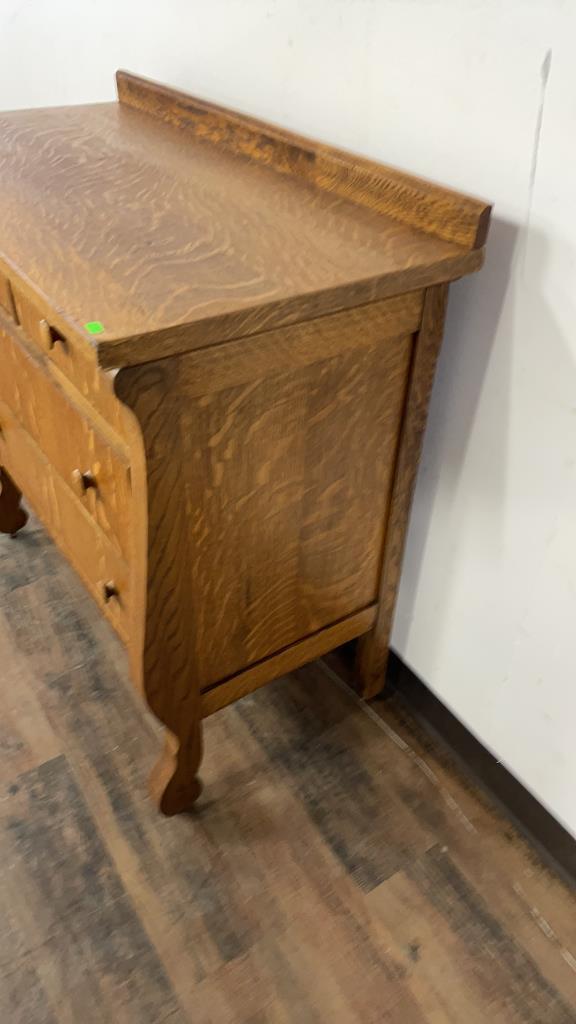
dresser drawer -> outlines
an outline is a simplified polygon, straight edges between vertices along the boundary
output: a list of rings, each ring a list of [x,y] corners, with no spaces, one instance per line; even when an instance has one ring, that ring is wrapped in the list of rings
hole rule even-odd
[[[126,644],[129,640],[129,622],[130,586],[128,566],[57,473],[34,441],[19,423],[15,415],[4,402],[0,401],[0,465],[4,466],[58,545],[77,571],[111,623]]]
[[[34,348],[43,355],[56,374],[71,382],[76,388],[123,439],[130,433],[126,423],[127,413],[114,394],[113,385],[114,371],[102,371],[97,364],[96,357],[88,335],[83,339],[58,328],[42,311],[37,303],[22,291],[18,282],[7,282],[7,297],[12,301],[13,315],[8,307],[8,303],[2,305],[0,285],[0,304]]]
[[[42,450],[53,467],[99,525],[114,546],[128,559],[130,554],[131,493],[129,455],[120,442],[114,443],[114,435],[99,428],[89,414],[63,390],[43,359],[18,334],[18,330],[0,321],[0,399],[14,412],[21,424]]]

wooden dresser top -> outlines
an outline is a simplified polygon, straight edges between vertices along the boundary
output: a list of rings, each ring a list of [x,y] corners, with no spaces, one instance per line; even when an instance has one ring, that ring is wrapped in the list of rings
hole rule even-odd
[[[383,166],[327,147],[124,73],[118,73],[119,103],[21,111],[0,115],[0,268],[19,287],[24,287],[60,329],[81,335],[95,348],[101,365],[121,366],[223,341],[455,278],[480,267],[490,206]],[[104,330],[91,336],[84,324],[100,321]]]

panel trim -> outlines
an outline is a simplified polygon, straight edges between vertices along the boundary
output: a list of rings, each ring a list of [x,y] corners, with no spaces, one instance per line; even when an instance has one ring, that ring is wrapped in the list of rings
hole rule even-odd
[[[343,311],[225,344],[191,352],[179,361],[179,378],[189,397],[198,397],[284,372],[289,372],[332,358],[354,349],[362,349],[397,340],[417,332],[421,326],[424,302],[424,291],[416,291],[380,302]]]
[[[319,657],[335,647],[356,638],[371,629],[376,617],[376,605],[372,605],[290,646],[226,680],[216,684],[201,695],[201,717],[206,717],[280,676],[297,668]]]

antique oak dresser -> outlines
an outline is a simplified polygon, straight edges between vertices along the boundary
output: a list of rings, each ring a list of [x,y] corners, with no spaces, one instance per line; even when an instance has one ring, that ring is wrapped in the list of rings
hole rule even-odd
[[[167,815],[189,808],[200,792],[201,720],[264,683],[358,636],[357,686],[366,698],[381,689],[411,497],[445,313],[448,282],[481,268],[490,212],[487,204],[120,71],[117,102],[0,114],[0,531],[14,535],[27,519],[19,503],[22,492],[127,646],[134,681],[166,729],[166,748],[152,776],[152,791]]]

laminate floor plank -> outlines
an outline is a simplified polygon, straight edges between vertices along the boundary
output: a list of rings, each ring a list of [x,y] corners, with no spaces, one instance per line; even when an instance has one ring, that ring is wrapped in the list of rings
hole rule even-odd
[[[205,792],[195,812],[170,819],[160,817],[147,795],[147,775],[158,751],[159,731],[129,684],[126,653],[72,572],[34,520],[16,540],[0,537],[0,1016],[10,1024],[165,1024],[324,1024],[486,1024],[576,1024],[576,899],[513,828],[392,702],[372,704],[368,713],[322,663],[309,665],[206,720]]]
[[[11,633],[4,619],[0,614],[1,683],[0,688],[0,783],[10,783],[14,775],[40,765],[61,752],[61,745],[48,719],[36,694],[34,675],[25,658],[19,655]]]
[[[380,716],[383,725],[401,743],[406,745],[406,754],[438,793],[438,806],[443,808],[444,824],[438,830],[439,840],[449,848],[450,856],[467,881],[481,895],[508,933],[516,938],[539,966],[543,976],[561,993],[568,1007],[576,1007],[576,891],[543,862],[537,850],[514,826],[506,815],[471,780],[442,744],[437,743],[408,713],[397,698],[373,702],[371,710]]]

